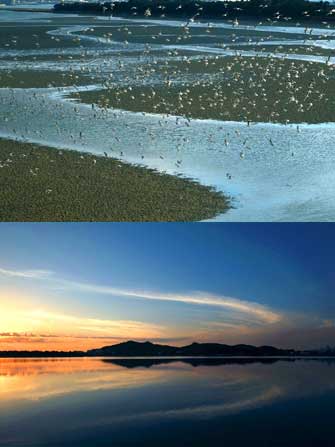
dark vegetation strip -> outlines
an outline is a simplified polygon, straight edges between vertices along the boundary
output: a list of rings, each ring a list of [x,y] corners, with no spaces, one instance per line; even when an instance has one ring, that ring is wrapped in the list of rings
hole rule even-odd
[[[234,1],[170,0],[130,0],[126,2],[85,3],[79,2],[70,3],[64,2],[55,5],[54,12],[71,12],[90,13],[119,16],[140,16],[165,18],[221,19],[230,18],[267,18],[279,20],[297,19],[302,20],[335,20],[335,15],[333,7],[327,2],[311,2],[304,0],[264,0]]]

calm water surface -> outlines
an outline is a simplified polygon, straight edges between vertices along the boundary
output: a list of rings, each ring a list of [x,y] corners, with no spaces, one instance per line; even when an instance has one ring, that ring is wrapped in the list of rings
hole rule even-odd
[[[142,446],[172,446],[236,445],[263,446],[333,446],[335,433],[333,421],[335,400],[335,362],[328,360],[226,360],[210,359],[205,360],[179,359],[126,360],[97,358],[93,359],[0,359],[0,446]]]

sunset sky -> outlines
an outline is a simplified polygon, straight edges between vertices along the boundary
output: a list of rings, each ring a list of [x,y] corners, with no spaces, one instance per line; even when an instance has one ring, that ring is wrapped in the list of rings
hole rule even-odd
[[[335,345],[335,284],[334,265],[335,241],[332,225],[258,224],[95,224],[25,224],[0,224],[0,350],[20,349],[61,350],[89,349],[132,339],[179,345],[187,344],[193,341],[207,341],[229,343],[271,344],[282,347],[302,348]]]

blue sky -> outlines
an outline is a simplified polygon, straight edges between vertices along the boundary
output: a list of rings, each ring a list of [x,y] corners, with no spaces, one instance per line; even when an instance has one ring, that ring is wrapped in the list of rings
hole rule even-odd
[[[302,347],[335,344],[335,315],[333,257],[335,246],[333,224],[62,224],[24,224],[0,224],[0,301],[3,311],[0,320],[1,346],[7,348],[12,346],[38,348],[42,346],[83,348],[121,341],[128,338],[183,344],[195,340],[234,343],[249,342],[282,346]]]

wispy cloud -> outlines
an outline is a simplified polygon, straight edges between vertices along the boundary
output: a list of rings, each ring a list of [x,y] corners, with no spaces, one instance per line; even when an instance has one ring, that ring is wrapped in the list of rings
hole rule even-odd
[[[143,321],[114,319],[91,318],[35,308],[27,309],[3,308],[0,317],[0,350],[84,350],[117,343],[131,339],[141,341],[151,340],[158,342],[170,340],[179,341],[179,337],[169,337],[170,331],[163,325]]]
[[[141,290],[134,290],[123,288],[117,288],[109,286],[100,285],[81,282],[63,281],[59,281],[58,287],[64,289],[77,290],[77,291],[121,297],[157,301],[166,301],[184,303],[193,305],[210,306],[226,309],[246,315],[250,315],[262,322],[270,324],[279,322],[282,318],[282,314],[256,302],[242,300],[230,297],[216,295],[204,292],[196,292],[183,294],[173,293],[165,293]]]
[[[40,270],[31,270],[19,271],[0,269],[0,274],[30,279],[47,280],[51,282],[53,289],[61,290],[76,291],[95,294],[107,295],[115,297],[133,299],[170,302],[201,306],[210,306],[218,308],[227,312],[223,317],[228,317],[228,312],[235,319],[249,319],[256,324],[272,324],[277,323],[282,320],[283,316],[282,314],[264,305],[251,301],[241,300],[233,297],[221,296],[205,292],[177,293],[164,293],[157,291],[139,290],[124,288],[119,288],[107,285],[94,284],[80,281],[70,281],[60,278],[48,271]]]
[[[0,275],[10,277],[16,277],[28,279],[45,279],[49,277],[53,274],[51,271],[45,270],[22,270],[24,271],[16,270],[11,270],[0,268]]]
[[[137,337],[155,337],[164,335],[163,326],[145,322],[129,320],[118,320],[106,319],[88,318],[38,309],[15,310],[5,309],[0,319],[0,325],[2,328],[6,327],[6,322],[9,322],[7,329],[1,334],[8,334],[13,333],[16,335],[23,332],[30,333],[39,333],[64,335],[93,337],[98,336],[106,337],[114,335],[114,337],[122,336],[125,337],[132,333]],[[10,332],[10,327],[14,320],[17,328],[14,332]]]
[[[129,320],[90,318],[40,309],[15,309],[3,308],[0,317],[0,350],[86,350],[116,343],[130,339],[141,340],[155,340],[166,337],[168,333],[164,326],[148,322]]]

